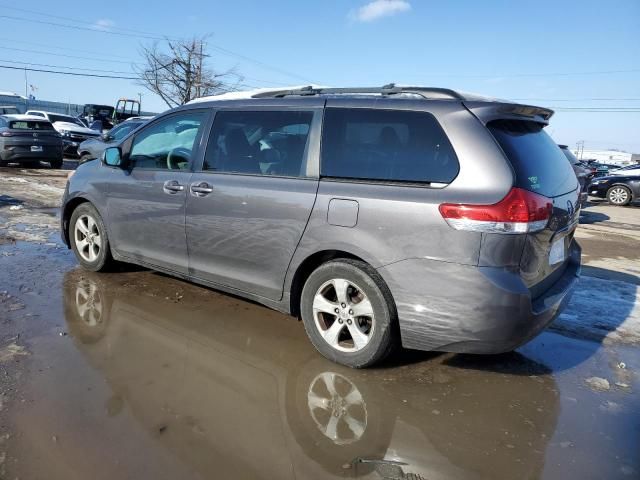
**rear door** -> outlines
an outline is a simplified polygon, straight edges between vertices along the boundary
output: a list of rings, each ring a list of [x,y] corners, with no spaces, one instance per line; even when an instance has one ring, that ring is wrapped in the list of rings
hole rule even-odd
[[[203,128],[209,114],[207,110],[186,110],[162,117],[146,126],[133,136],[130,149],[123,148],[123,155],[128,159],[129,169],[113,168],[108,187],[108,218],[110,238],[114,249],[120,254],[142,262],[181,273],[187,273],[188,264],[185,231],[185,200],[192,173],[193,162],[201,153],[201,141]]]
[[[579,198],[580,188],[572,167],[558,146],[543,130],[544,125],[533,121],[507,119],[490,121],[487,126],[511,163],[515,175],[515,186],[544,196],[552,200],[553,207],[551,216],[545,229],[539,232],[527,234],[520,266],[523,279],[531,291],[534,298],[545,292],[562,274],[570,259],[573,236],[578,223],[580,206]]]
[[[189,186],[186,225],[190,274],[200,279],[276,300],[281,299],[285,273],[305,228],[316,198],[318,179],[317,171],[322,104],[318,102],[304,107],[254,107],[250,109],[221,110],[216,113],[202,166],[194,174]]]

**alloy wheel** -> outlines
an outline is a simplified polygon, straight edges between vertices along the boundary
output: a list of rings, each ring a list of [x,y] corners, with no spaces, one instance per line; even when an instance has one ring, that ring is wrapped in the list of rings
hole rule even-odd
[[[629,195],[626,189],[621,187],[614,187],[609,193],[609,201],[612,203],[617,205],[626,203],[628,201]]]
[[[356,352],[362,349],[370,342],[375,326],[375,318],[372,304],[362,289],[352,282],[345,279],[333,279],[322,284],[316,293],[313,302],[313,313],[315,325],[324,340],[334,349],[345,352]]]
[[[74,237],[77,250],[80,256],[87,262],[94,262],[98,257],[102,244],[102,240],[98,226],[94,218],[89,215],[81,215],[76,221],[74,228]]]

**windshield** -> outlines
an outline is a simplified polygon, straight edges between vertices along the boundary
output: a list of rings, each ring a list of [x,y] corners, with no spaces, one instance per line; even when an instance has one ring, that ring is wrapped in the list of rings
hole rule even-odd
[[[488,128],[500,145],[513,166],[516,178],[516,186],[551,198],[560,195],[567,193],[577,188],[578,182],[572,167],[559,147],[543,129],[543,125],[531,121],[509,120],[499,120],[488,123]]]
[[[119,140],[123,139],[126,135],[136,129],[143,122],[127,122],[119,125],[114,128],[109,132],[109,136],[114,140]]]
[[[74,117],[70,116],[64,115],[49,114],[49,119],[52,123],[55,122],[62,122],[73,123],[79,126],[84,127],[83,123],[78,119]]]

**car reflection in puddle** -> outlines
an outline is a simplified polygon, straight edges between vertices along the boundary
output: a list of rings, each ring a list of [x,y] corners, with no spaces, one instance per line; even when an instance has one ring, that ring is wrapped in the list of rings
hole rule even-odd
[[[65,275],[64,307],[69,330],[78,349],[109,386],[113,396],[105,401],[107,416],[117,416],[125,409],[136,419],[131,428],[141,428],[157,439],[157,450],[139,454],[169,456],[188,466],[196,478],[413,478],[536,478],[542,475],[546,446],[555,430],[560,401],[554,379],[544,367],[518,354],[483,361],[465,360],[452,367],[444,362],[447,356],[425,355],[396,367],[361,371],[344,368],[320,357],[310,345],[300,324],[291,318],[245,301],[181,283],[184,293],[178,300],[166,293],[168,287],[148,285],[152,274],[98,275],[73,270]]]

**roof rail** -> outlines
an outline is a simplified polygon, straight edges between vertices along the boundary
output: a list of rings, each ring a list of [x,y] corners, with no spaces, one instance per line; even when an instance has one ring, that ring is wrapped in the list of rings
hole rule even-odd
[[[307,96],[318,95],[363,94],[379,94],[383,96],[402,94],[413,94],[418,95],[426,99],[444,99],[465,100],[464,96],[453,90],[444,88],[426,87],[396,86],[393,82],[378,88],[374,87],[338,88],[315,88],[312,86],[308,86],[297,89],[281,90],[275,91],[263,92],[253,95],[252,98],[281,98],[287,96]]]

